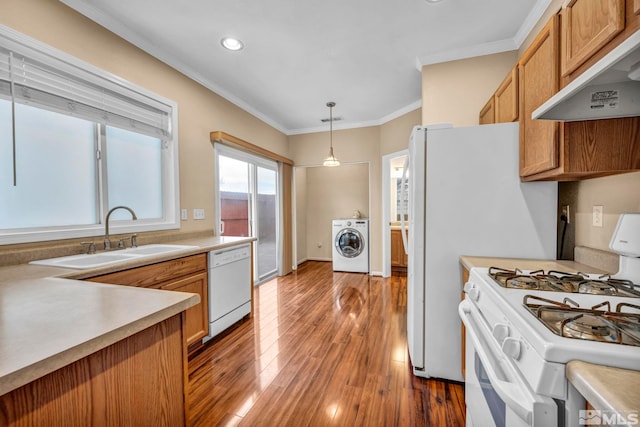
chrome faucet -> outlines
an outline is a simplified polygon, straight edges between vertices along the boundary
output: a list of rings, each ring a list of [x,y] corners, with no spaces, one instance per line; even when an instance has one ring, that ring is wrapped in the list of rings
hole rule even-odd
[[[111,250],[111,243],[109,233],[109,222],[110,216],[115,210],[120,209],[124,209],[128,210],[131,214],[133,220],[137,220],[137,217],[135,213],[131,208],[124,206],[116,206],[109,210],[106,216],[105,223],[105,227],[104,250]]]

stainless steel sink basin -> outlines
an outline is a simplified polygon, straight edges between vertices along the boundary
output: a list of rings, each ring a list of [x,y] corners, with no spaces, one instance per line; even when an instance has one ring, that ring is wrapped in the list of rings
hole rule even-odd
[[[109,252],[104,252],[96,254],[84,254],[53,258],[33,261],[29,263],[32,264],[75,269],[87,269],[100,267],[130,260],[137,259],[189,249],[196,248],[196,246],[180,245],[151,244],[142,246]]]

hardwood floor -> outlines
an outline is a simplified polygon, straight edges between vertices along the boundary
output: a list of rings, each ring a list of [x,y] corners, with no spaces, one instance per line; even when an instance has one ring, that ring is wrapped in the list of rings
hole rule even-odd
[[[406,277],[396,276],[387,279],[354,273],[333,273],[331,263],[307,262],[291,274],[265,283],[255,289],[255,315],[253,319],[243,320],[222,336],[215,339],[190,361],[190,418],[193,426],[330,426],[465,426],[464,389],[460,384],[415,377],[411,372],[406,342]]]

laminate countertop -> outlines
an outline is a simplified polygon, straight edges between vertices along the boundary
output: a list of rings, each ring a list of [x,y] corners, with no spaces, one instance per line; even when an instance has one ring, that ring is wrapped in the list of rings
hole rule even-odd
[[[204,237],[167,243],[196,246],[180,251],[132,260],[95,269],[79,270],[25,264],[0,267],[0,395],[4,394],[119,341],[185,310],[200,302],[198,294],[87,282],[80,279],[233,246],[251,242],[255,238],[221,237]]]
[[[460,264],[468,270],[475,267],[497,267],[507,269],[512,269],[519,268],[523,270],[533,270],[537,269],[552,270],[570,272],[599,273],[604,273],[604,271],[598,269],[590,266],[572,261],[560,260],[521,259],[513,258],[481,257],[475,256],[460,256]]]
[[[640,371],[629,370],[593,364],[577,360],[567,363],[566,376],[573,385],[596,410],[613,411],[623,416],[630,414],[640,415]],[[640,369],[640,359],[638,363]]]
[[[640,371],[628,370],[593,364],[578,360],[568,362],[566,369],[566,377],[571,383],[595,409],[614,411],[620,414],[637,413],[640,409]],[[569,272],[578,271],[588,273],[604,273],[603,271],[589,266],[571,261],[516,259],[462,256],[460,260],[461,265],[468,269],[475,267],[488,267],[492,266],[511,269],[516,268],[529,270],[534,269],[556,270]],[[637,366],[640,370],[640,359]]]

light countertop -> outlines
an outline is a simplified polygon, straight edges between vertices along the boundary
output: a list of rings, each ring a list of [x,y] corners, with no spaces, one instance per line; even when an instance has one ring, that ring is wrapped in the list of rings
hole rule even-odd
[[[573,385],[595,409],[613,411],[623,415],[640,411],[640,371],[628,370],[593,364],[577,360],[567,363],[566,376]],[[640,370],[640,359],[637,366]]]
[[[558,260],[523,259],[509,258],[481,257],[473,256],[460,256],[460,262],[462,266],[469,270],[475,267],[496,267],[508,269],[520,268],[522,270],[530,270],[537,269],[552,270],[570,272],[599,273],[604,273],[602,270],[583,264],[572,261]]]
[[[192,245],[198,247],[141,259],[136,259],[95,269],[79,270],[24,264],[0,267],[0,395],[6,393],[110,345],[183,311],[200,302],[198,294],[87,282],[80,279],[197,254],[250,242],[256,238],[220,237],[204,237],[165,243]]]

